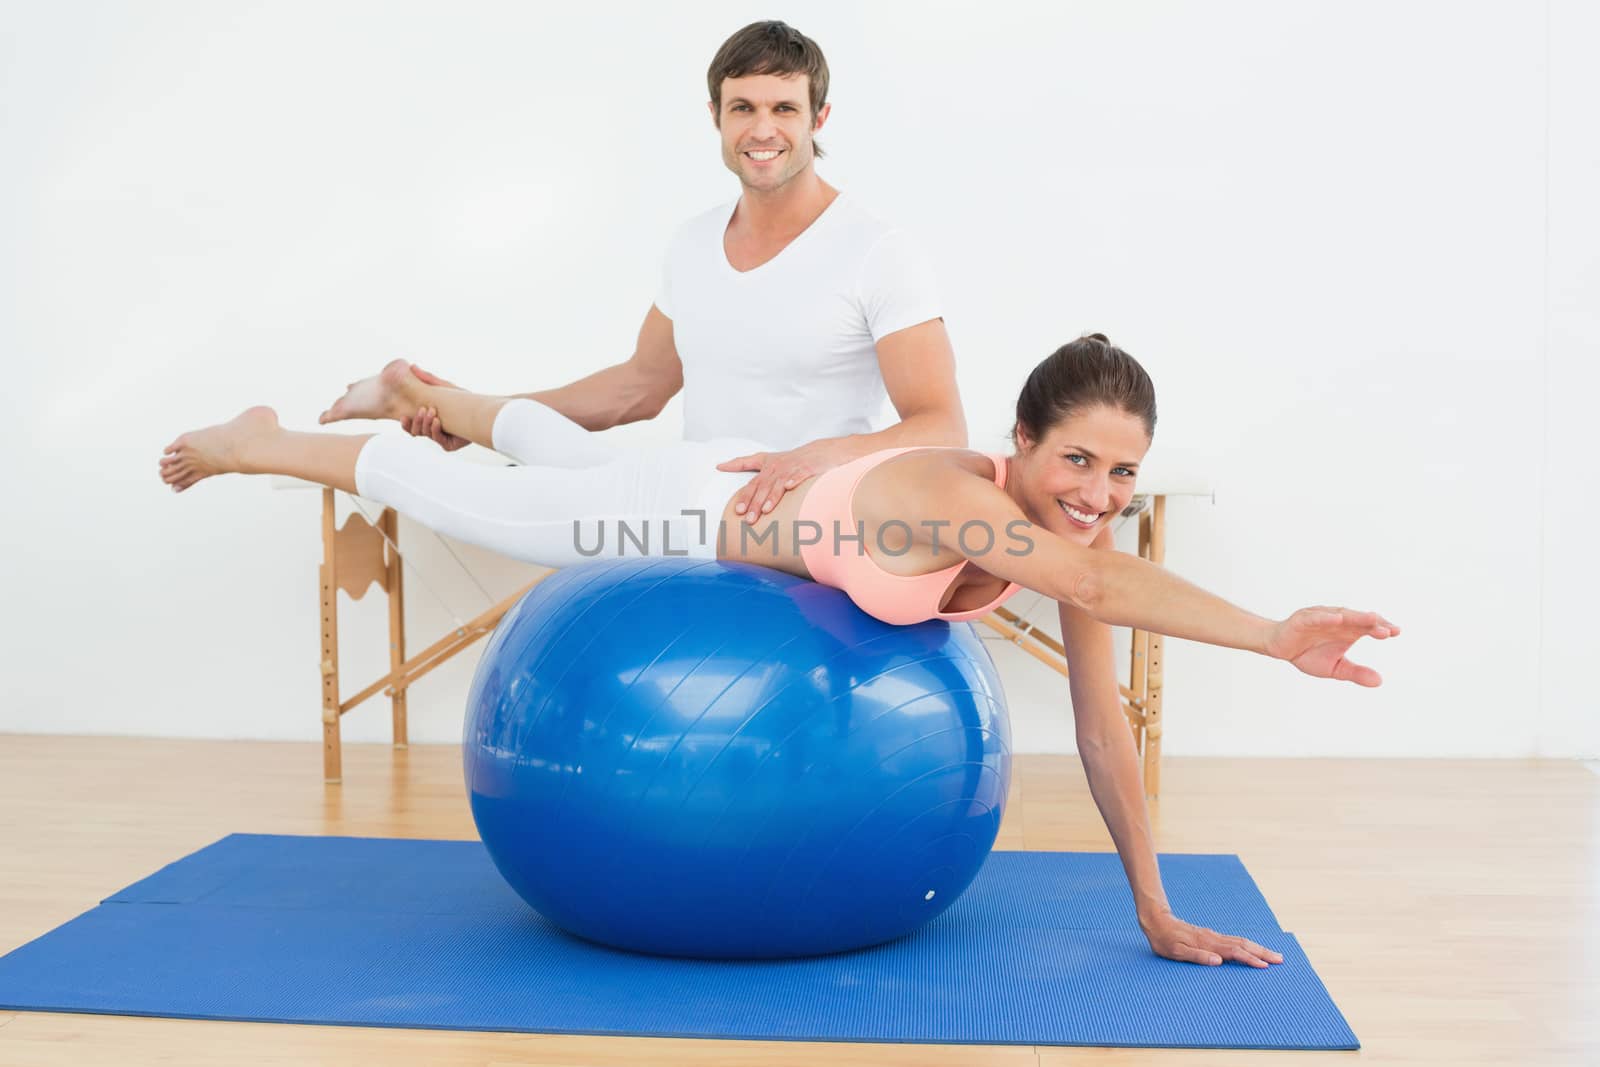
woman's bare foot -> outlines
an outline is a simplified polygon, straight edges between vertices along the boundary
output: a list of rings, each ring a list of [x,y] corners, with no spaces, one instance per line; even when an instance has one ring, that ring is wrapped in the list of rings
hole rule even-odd
[[[217,474],[243,472],[245,455],[249,446],[280,431],[277,415],[270,407],[259,406],[248,409],[230,421],[183,434],[167,446],[160,461],[161,478],[178,493],[205,478]]]
[[[347,419],[399,419],[413,415],[417,405],[408,398],[409,390],[421,384],[412,374],[409,362],[398,359],[387,364],[378,375],[350,383],[345,394],[319,416],[318,423],[324,424]]]

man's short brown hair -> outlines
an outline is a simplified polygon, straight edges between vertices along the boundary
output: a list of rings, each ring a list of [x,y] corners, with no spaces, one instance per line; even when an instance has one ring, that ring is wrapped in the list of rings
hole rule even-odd
[[[827,63],[819,45],[782,21],[771,20],[752,23],[733,34],[720,47],[708,68],[707,79],[711,102],[719,116],[723,79],[765,74],[788,76],[803,74],[808,78],[809,98],[813,121],[826,102],[829,77]]]

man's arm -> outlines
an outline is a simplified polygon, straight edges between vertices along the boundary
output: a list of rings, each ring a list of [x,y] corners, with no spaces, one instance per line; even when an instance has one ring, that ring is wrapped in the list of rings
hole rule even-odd
[[[682,365],[675,347],[672,321],[652,305],[642,325],[632,357],[557,389],[511,395],[541,402],[592,432],[627,423],[655,417],[683,386]],[[464,447],[468,441],[445,431],[435,409],[423,408],[402,422],[403,429],[415,435],[430,437],[448,451]],[[415,366],[412,371],[427,384],[455,388],[453,384]]]
[[[518,394],[546,405],[592,432],[655,417],[683,386],[682,364],[675,347],[672,321],[652,305],[640,329],[634,354],[623,363],[610,366],[557,389]]]
[[[848,460],[882,449],[915,445],[943,445],[959,447],[967,446],[967,428],[956,383],[954,354],[943,319],[934,319],[882,337],[875,347],[887,395],[902,421],[877,432],[842,437],[852,451]]]
[[[736,511],[752,521],[775,506],[785,492],[804,479],[880,449],[917,445],[966,447],[967,429],[956,383],[953,350],[942,319],[935,319],[885,335],[877,342],[876,352],[887,394],[901,421],[880,431],[820,439],[785,453],[765,453],[733,459],[718,466],[723,470],[757,470],[761,473],[742,489],[734,500]]]

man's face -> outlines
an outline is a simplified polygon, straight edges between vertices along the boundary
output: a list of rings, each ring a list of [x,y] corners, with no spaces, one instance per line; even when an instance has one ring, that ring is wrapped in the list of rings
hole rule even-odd
[[[713,118],[720,131],[724,163],[748,189],[766,192],[777,190],[811,165],[814,159],[813,136],[825,123],[831,105],[827,105],[813,118],[810,111],[808,78],[804,74],[783,76],[767,74],[723,79],[720,112],[711,104]]]

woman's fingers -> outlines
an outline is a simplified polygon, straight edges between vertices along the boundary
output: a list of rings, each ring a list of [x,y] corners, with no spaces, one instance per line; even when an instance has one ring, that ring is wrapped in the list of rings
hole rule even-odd
[[[1377,612],[1347,612],[1351,622],[1355,625],[1363,628],[1374,636],[1392,636],[1399,633],[1400,628]]]
[[[1202,962],[1231,960],[1259,968],[1265,968],[1282,961],[1281,955],[1244,938],[1220,935],[1210,931],[1205,931],[1210,936],[1204,937],[1198,952],[1210,958]]]
[[[1243,947],[1269,963],[1279,963],[1283,962],[1282,954],[1244,938],[1238,938],[1239,942]]]
[[[1334,667],[1333,676],[1336,680],[1347,681],[1366,687],[1374,688],[1381,685],[1382,679],[1378,672],[1366,666],[1354,663],[1346,659],[1341,659]]]
[[[1353,641],[1367,635],[1380,640],[1399,634],[1399,627],[1375,612],[1362,612],[1345,609],[1318,606],[1304,609],[1298,621],[1305,626],[1316,629],[1336,629],[1340,638]]]
[[[1283,963],[1283,956],[1277,952],[1243,937],[1221,934],[1212,929],[1198,926],[1170,917],[1148,931],[1152,946],[1159,955],[1178,961],[1214,966],[1233,961],[1260,968]]]
[[[1177,950],[1173,957],[1183,962],[1188,962],[1211,966],[1219,966],[1223,961],[1221,957],[1210,951],[1182,944]]]
[[[1231,942],[1227,949],[1228,957],[1242,963],[1259,968],[1265,968],[1282,961],[1282,956],[1244,938],[1223,938],[1227,942]]]
[[[1393,635],[1398,629],[1376,612],[1362,612],[1360,613],[1352,613],[1358,617],[1354,621],[1356,625],[1363,628],[1365,633],[1381,639]]]
[[[1245,937],[1235,937],[1234,941],[1243,952],[1247,952],[1265,963],[1283,963],[1283,955],[1271,949],[1267,949],[1266,945],[1259,945]]]

